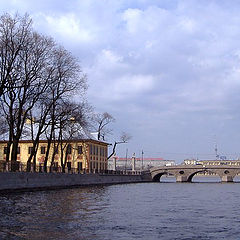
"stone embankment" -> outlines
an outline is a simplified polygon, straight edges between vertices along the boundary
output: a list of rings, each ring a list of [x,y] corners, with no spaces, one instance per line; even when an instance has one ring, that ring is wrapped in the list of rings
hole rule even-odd
[[[47,173],[42,173],[20,172],[0,172],[0,193],[18,191],[29,191],[49,189],[67,188],[84,186],[93,185],[120,184],[125,183],[131,183],[148,182],[152,180],[150,174],[144,173],[145,174],[132,175],[110,174],[100,174],[96,173],[86,174]]]

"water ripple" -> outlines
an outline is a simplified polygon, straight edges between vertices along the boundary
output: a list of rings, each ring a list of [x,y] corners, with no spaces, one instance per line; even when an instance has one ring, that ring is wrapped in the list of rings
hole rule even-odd
[[[158,239],[171,240],[175,239],[182,240],[203,240],[224,239],[233,240],[240,239],[240,221],[239,217],[240,207],[239,201],[240,197],[239,183],[228,184],[214,183],[205,183],[183,184],[171,183],[165,184],[157,183],[144,183],[140,184],[118,185],[99,187],[90,187],[52,191],[47,191],[0,195],[0,239],[53,239],[116,240],[127,240],[132,239],[153,240]]]

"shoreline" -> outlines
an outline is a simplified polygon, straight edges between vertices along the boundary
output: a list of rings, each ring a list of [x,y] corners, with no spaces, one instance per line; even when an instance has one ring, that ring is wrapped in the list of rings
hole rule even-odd
[[[111,185],[116,184],[126,184],[135,183],[152,182],[148,175],[129,175],[107,174],[92,173],[90,174],[78,174],[56,173],[40,173],[18,172],[0,172],[0,193],[18,192],[35,191],[51,190],[71,188],[75,188],[87,186]]]

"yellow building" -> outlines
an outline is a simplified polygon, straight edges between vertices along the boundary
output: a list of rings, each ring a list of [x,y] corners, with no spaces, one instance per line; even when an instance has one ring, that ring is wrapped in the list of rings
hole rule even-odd
[[[107,143],[91,139],[81,139],[75,140],[64,141],[62,145],[64,149],[63,159],[67,158],[66,167],[68,169],[76,169],[80,171],[93,172],[99,172],[107,169],[108,164],[107,160],[108,152],[108,145]],[[31,153],[33,146],[33,142],[29,140],[20,140],[18,149],[18,153],[17,160],[25,166],[29,157]],[[50,150],[50,152],[47,165],[50,166],[51,164],[54,149],[55,147],[55,153],[53,165],[55,168],[61,167],[61,149],[60,144],[57,149],[52,143]],[[46,153],[47,145],[47,140],[40,140],[38,149],[36,157],[36,165],[41,166],[43,165]],[[0,141],[0,161],[6,161],[7,141]]]

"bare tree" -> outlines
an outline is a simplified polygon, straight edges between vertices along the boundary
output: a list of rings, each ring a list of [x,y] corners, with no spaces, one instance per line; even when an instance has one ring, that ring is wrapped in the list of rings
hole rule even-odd
[[[93,123],[98,127],[94,128],[97,130],[97,139],[100,140],[105,140],[106,135],[109,135],[112,131],[112,129],[108,128],[108,125],[114,122],[115,122],[115,118],[110,114],[106,112],[105,112],[101,114],[95,114],[93,118]],[[109,154],[108,159],[112,157],[116,152],[116,149],[117,145],[121,144],[126,143],[131,139],[131,137],[128,133],[124,132],[123,131],[118,141],[114,141],[114,142],[112,145],[112,151],[110,155]]]
[[[4,116],[0,115],[0,135],[6,134],[8,131],[8,126],[6,120]]]
[[[51,104],[51,108],[49,114],[50,119],[49,124],[48,131],[46,137],[48,142],[47,147],[44,163],[44,170],[47,171],[47,163],[50,151],[51,144],[56,144],[56,130],[63,126],[65,121],[69,120],[70,117],[69,114],[74,112],[73,109],[78,108],[80,109],[80,104],[75,104],[78,105],[74,108],[72,103],[70,101],[74,94],[78,93],[78,98],[82,96],[87,88],[86,81],[86,75],[82,74],[81,69],[76,59],[72,55],[62,48],[58,48],[54,53],[55,61],[57,68],[56,75],[57,83],[52,85],[50,88],[50,92],[49,96]],[[74,117],[79,121],[83,119],[83,116]],[[51,163],[54,161],[54,151]],[[58,141],[57,146],[58,148],[59,143]]]
[[[13,18],[8,14],[5,14],[0,17],[0,98],[8,89],[9,93],[9,98],[8,105],[9,111],[4,112],[1,107],[1,114],[3,117],[4,113],[10,113],[10,115],[7,115],[6,121],[8,125],[13,125],[15,120],[16,119],[12,116],[17,113],[13,103],[17,96],[17,95],[12,92],[12,88],[18,87],[19,83],[19,75],[17,70],[20,62],[19,54],[25,42],[28,37],[29,32],[31,28],[31,21],[27,15],[21,17],[17,15]],[[9,139],[7,147],[6,161],[9,161],[10,147],[13,142],[13,128],[9,132]],[[1,104],[3,99],[1,97]]]
[[[125,143],[129,143],[128,142],[131,138],[131,137],[128,133],[124,132],[123,131],[120,137],[120,140],[119,141],[115,141],[113,145],[112,152],[108,157],[109,160],[116,152],[116,149],[117,145]]]
[[[18,143],[22,133],[25,122],[30,112],[41,96],[46,90],[53,79],[51,78],[52,66],[52,58],[51,53],[55,45],[52,39],[43,36],[33,31],[31,27],[31,20],[26,15],[22,18],[18,17],[13,18],[8,15],[3,19],[2,25],[6,25],[6,29],[8,26],[8,22],[20,23],[15,27],[21,29],[17,32],[23,40],[20,48],[16,54],[15,60],[10,71],[8,71],[7,78],[7,91],[2,93],[1,100],[1,105],[3,112],[6,117],[9,127],[9,142],[12,143],[11,161],[16,161],[17,157],[17,151]],[[7,41],[10,41],[15,38],[15,33],[10,31]],[[8,55],[8,48],[4,50]],[[13,40],[13,49],[15,46]]]
[[[33,151],[28,160],[28,165],[30,165],[32,159],[36,154],[39,138],[44,132],[47,139],[47,148],[44,163],[44,171],[47,171],[47,163],[49,155],[52,142],[54,138],[54,132],[59,121],[67,111],[62,111],[62,106],[67,107],[65,103],[76,93],[78,93],[78,97],[81,97],[84,93],[86,89],[86,76],[82,72],[80,67],[76,59],[68,52],[61,47],[57,47],[53,52],[53,60],[52,77],[54,80],[49,84],[48,88],[42,95],[39,102],[36,106],[38,115],[38,128],[34,142]],[[35,164],[35,160],[33,163]]]
[[[97,139],[100,140],[104,140],[106,135],[110,134],[113,131],[107,127],[109,124],[114,122],[115,120],[115,118],[110,114],[106,112],[105,112],[101,114],[95,114],[93,121],[94,121],[97,126],[96,131],[97,129]]]
[[[18,74],[15,72],[19,62],[19,54],[23,47],[24,47],[28,37],[29,37],[29,31],[31,31],[31,26],[32,22],[30,18],[29,18],[27,14],[23,17],[16,15],[12,18],[9,14],[5,14],[0,17],[0,97],[6,91],[9,86],[9,82],[18,80],[18,78],[15,78]]]
[[[5,13],[0,19],[0,58],[1,78],[0,87],[1,113],[5,116],[9,130],[8,153],[10,153],[10,148],[12,144],[11,161],[16,161],[17,157],[17,149],[25,124],[26,119],[34,115],[40,114],[36,117],[38,124],[37,134],[34,138],[34,153],[29,157],[29,163],[36,152],[39,138],[48,124],[54,127],[55,121],[54,113],[57,106],[76,93],[76,90],[80,95],[86,90],[86,78],[82,73],[77,60],[68,52],[63,47],[58,47],[52,39],[34,32],[32,28],[32,20],[26,15],[22,17],[17,15],[13,17]]]
[[[57,116],[58,114],[56,125],[55,123],[55,128],[53,142],[55,147],[55,142],[59,151],[60,148],[61,155],[60,153],[61,159],[60,158],[61,163],[62,171],[65,172],[65,168],[67,161],[69,153],[70,155],[71,147],[70,142],[74,139],[81,139],[84,133],[83,129],[87,127],[88,123],[88,111],[89,109],[87,103],[78,103],[66,102],[61,106],[59,106]],[[57,153],[54,151],[51,164],[52,166],[54,159],[54,155]],[[46,158],[47,161],[47,155]]]

